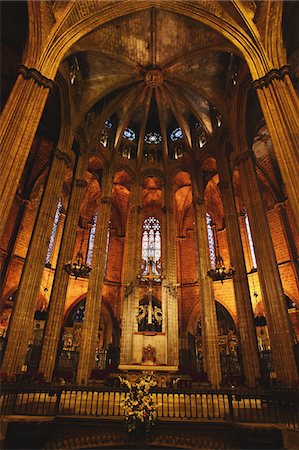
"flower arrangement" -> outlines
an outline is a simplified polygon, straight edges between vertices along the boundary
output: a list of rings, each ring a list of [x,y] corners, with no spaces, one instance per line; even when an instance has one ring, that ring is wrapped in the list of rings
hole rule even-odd
[[[139,377],[139,378],[133,386],[128,380],[119,377],[122,384],[123,384],[127,387],[129,391],[124,400],[119,404],[124,408],[126,424],[128,432],[136,435],[141,434],[147,439],[153,426],[155,425],[157,418],[157,409],[159,405],[155,404],[153,394],[150,393],[150,389],[157,384],[152,373],[145,373]]]

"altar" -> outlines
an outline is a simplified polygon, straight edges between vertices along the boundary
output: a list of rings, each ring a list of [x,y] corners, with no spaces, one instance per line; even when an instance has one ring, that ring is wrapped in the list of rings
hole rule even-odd
[[[162,273],[161,260],[155,260],[150,256],[147,260],[143,260],[140,272],[136,275],[136,280],[125,293],[121,343],[121,355],[118,370],[145,370],[173,372],[178,371],[178,331],[177,327],[178,305],[177,290]]]

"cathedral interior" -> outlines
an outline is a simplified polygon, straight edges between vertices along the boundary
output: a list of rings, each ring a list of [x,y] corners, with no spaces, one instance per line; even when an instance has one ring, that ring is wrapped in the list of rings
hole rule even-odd
[[[25,396],[21,386],[28,386],[29,392],[58,386],[119,392],[119,375],[134,382],[145,370],[153,373],[162,392],[180,389],[185,392],[232,392],[279,392],[288,395],[299,387],[299,198],[297,191],[299,168],[299,1],[164,1],[32,0],[28,1],[1,1],[1,34],[0,239],[1,294],[0,333],[2,393],[2,407],[11,394]],[[53,433],[34,448],[131,448],[111,417],[108,439],[91,440],[85,423],[80,422],[81,435],[71,442],[65,429],[78,426],[51,422]],[[189,425],[180,431],[181,441],[167,426],[167,417],[156,439],[161,448],[230,448],[215,431],[206,441],[188,441]],[[1,439],[8,448],[21,448],[11,430],[25,433],[16,420],[8,422],[12,411],[4,414],[7,432]],[[16,397],[13,414],[24,413]],[[28,427],[32,426],[32,414],[27,411]],[[298,409],[293,429],[299,429]],[[283,442],[279,448],[296,448]],[[33,449],[30,439],[24,447]]]

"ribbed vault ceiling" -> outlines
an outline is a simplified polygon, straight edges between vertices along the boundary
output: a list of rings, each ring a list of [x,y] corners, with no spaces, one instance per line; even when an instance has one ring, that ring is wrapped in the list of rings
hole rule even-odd
[[[212,129],[210,119],[210,105],[215,106],[223,115],[226,109],[225,94],[225,79],[233,50],[230,45],[222,36],[200,23],[187,17],[158,8],[152,8],[113,21],[87,35],[73,46],[69,59],[76,58],[82,79],[82,86],[86,91],[89,105],[102,100],[101,108],[106,110],[106,115],[110,117],[115,113],[118,118],[115,146],[119,146],[123,136],[123,131],[130,123],[134,124],[140,140],[144,139],[145,134],[153,131],[161,133],[163,138],[170,128],[178,126],[182,129],[186,146],[191,147],[191,139],[189,126],[191,118],[201,124],[206,133],[211,133]]]

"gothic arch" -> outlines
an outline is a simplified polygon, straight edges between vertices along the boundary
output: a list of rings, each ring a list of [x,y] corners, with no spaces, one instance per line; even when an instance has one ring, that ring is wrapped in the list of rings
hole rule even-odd
[[[189,316],[186,327],[186,334],[190,333],[190,334],[194,335],[196,334],[197,326],[198,321],[200,317],[200,305],[201,304],[197,303],[192,310]],[[234,324],[235,328],[237,328],[237,321],[235,315],[227,305],[217,299],[215,299],[216,304],[217,306],[217,302],[221,307],[225,309],[231,318]]]
[[[54,26],[49,40],[41,55],[37,67],[46,77],[53,78],[63,57],[72,45],[88,33],[100,26],[108,22],[123,16],[154,7],[161,6],[157,1],[141,1],[133,3],[129,0],[117,4],[107,5],[97,8],[98,4],[93,2],[87,2],[84,10],[81,4],[76,3],[71,3],[64,13],[60,23]],[[250,69],[253,79],[259,78],[265,75],[272,67],[263,47],[258,41],[258,33],[252,21],[248,22],[243,25],[248,26],[249,24],[252,37],[248,34],[237,24],[233,25],[221,17],[221,10],[216,11],[216,6],[214,6],[212,11],[200,7],[200,5],[172,2],[168,2],[166,9],[192,18],[210,27],[232,43],[244,57]],[[237,5],[241,18],[246,21],[248,15],[242,6]],[[78,23],[76,23],[77,14],[83,15],[85,12],[86,16]],[[31,64],[34,64],[34,58],[28,58]]]

